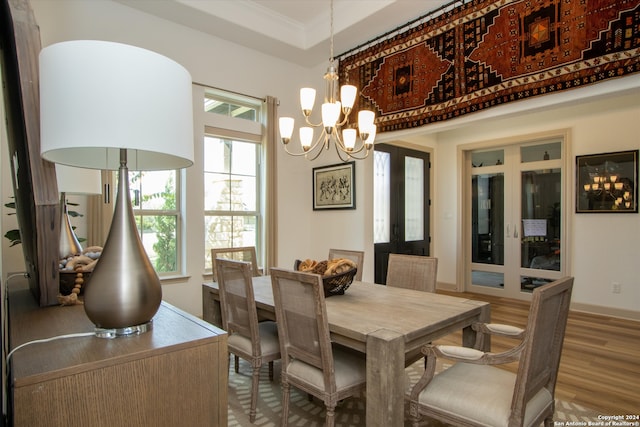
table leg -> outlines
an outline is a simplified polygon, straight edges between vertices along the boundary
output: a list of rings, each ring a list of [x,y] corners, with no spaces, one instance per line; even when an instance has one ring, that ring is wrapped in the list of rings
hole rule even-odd
[[[222,321],[222,316],[220,303],[218,294],[214,293],[208,287],[204,286],[202,287],[203,309],[203,320],[204,320],[220,328],[223,328]]]
[[[403,335],[393,331],[383,329],[371,334],[367,337],[366,352],[367,377],[366,394],[366,427],[404,427],[404,395],[405,389],[404,358],[405,348]]]
[[[471,326],[463,328],[462,346],[473,348],[487,352],[491,350],[491,338],[489,334],[483,334],[483,333],[474,331]],[[476,322],[489,323],[491,319],[490,309],[490,305],[486,304],[481,308],[481,312]]]

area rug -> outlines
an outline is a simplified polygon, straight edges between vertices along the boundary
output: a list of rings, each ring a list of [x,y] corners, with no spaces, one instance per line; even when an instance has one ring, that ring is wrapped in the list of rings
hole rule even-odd
[[[281,389],[279,383],[280,364],[276,361],[274,369],[274,382],[269,381],[266,365],[262,370],[260,381],[256,423],[251,424],[248,416],[250,404],[251,372],[250,365],[241,359],[239,373],[235,374],[232,363],[229,373],[229,399],[228,422],[229,427],[246,426],[255,426],[264,427],[279,426],[282,412],[281,401]],[[323,403],[315,398],[310,402],[306,394],[292,388],[289,418],[289,426],[296,427],[320,427],[324,426],[325,409]],[[570,420],[572,425],[588,425],[589,421],[593,422],[597,421],[597,413],[578,405],[557,400],[554,418],[556,425],[567,425]],[[336,427],[365,426],[365,399],[361,397],[343,400],[336,409]],[[406,384],[414,384],[419,378],[424,368],[421,360],[405,370],[407,378]],[[421,425],[440,426],[445,425],[424,420]],[[405,426],[411,426],[410,422],[406,421]],[[446,369],[447,366],[442,366],[437,369]],[[408,408],[405,415],[408,419]]]
[[[401,29],[352,53],[341,55],[339,67],[341,81],[358,86],[360,94],[356,108],[375,110],[378,133],[423,126],[517,101],[573,89],[640,72],[640,40],[637,36],[637,28],[640,17],[640,0],[585,1],[581,0],[467,0],[454,2],[421,19],[408,29]]]

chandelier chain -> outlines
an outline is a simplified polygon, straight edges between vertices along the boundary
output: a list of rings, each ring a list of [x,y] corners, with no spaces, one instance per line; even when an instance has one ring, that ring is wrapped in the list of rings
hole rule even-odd
[[[331,0],[330,3],[330,63],[334,63],[334,4],[333,0]]]

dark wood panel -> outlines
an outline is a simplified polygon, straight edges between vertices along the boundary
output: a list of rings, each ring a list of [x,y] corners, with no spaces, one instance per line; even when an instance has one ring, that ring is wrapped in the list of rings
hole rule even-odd
[[[0,27],[2,58],[2,69],[9,152],[17,214],[21,235],[22,247],[31,290],[41,306],[57,304],[58,285],[58,254],[60,227],[60,212],[54,163],[43,161],[40,156],[39,89],[39,77],[38,56],[41,49],[40,33],[28,0],[2,0]]]

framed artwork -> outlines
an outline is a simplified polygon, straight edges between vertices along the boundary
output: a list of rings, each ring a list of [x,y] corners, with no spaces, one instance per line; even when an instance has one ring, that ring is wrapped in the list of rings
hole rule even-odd
[[[638,213],[638,156],[639,150],[576,156],[576,213]]]
[[[355,162],[349,162],[338,164],[313,168],[313,210],[356,209],[355,194]]]

